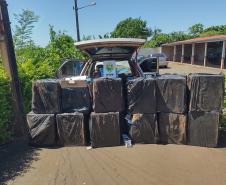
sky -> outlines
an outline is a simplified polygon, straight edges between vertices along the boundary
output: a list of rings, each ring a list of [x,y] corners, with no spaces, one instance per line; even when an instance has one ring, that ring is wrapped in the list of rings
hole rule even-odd
[[[80,7],[88,4],[92,2],[96,2],[96,6],[88,7],[79,11],[80,31],[81,37],[84,35],[93,35],[95,36],[102,35],[113,30],[116,26],[118,22],[129,17],[140,18],[147,21],[148,26],[153,29],[156,28],[160,28],[163,32],[168,33],[174,31],[186,31],[188,27],[196,23],[201,23],[206,26],[226,24],[226,0],[149,0],[78,0],[78,6]],[[64,31],[75,39],[76,37],[76,28],[74,12],[73,10],[74,0],[7,0],[12,29],[14,29],[16,22],[13,15],[15,14],[21,13],[22,9],[28,9],[33,11],[40,16],[39,22],[36,23],[33,35],[33,39],[35,43],[41,46],[45,46],[49,40],[49,25],[53,25],[56,30]]]

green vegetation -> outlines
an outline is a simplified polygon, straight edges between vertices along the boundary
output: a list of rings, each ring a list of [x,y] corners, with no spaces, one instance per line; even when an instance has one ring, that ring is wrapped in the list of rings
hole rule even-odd
[[[147,27],[147,22],[143,20],[140,18],[136,18],[134,19],[130,17],[130,18],[123,20],[119,22],[114,30],[111,34],[111,37],[118,38],[116,37],[129,38],[136,38],[147,39],[150,35],[151,37],[151,29]]]
[[[0,144],[4,142],[10,138],[10,126],[12,122],[12,110],[11,99],[10,84],[8,79],[4,71],[2,62],[0,62],[0,98],[0,120]]]
[[[189,29],[185,32],[181,31],[168,33],[162,33],[161,30],[158,34],[152,35],[152,37],[145,43],[144,47],[159,47],[163,44],[173,42],[185,40],[190,39],[197,37],[203,37],[217,35],[222,34],[226,34],[226,25],[215,26],[211,26],[206,28],[205,29],[203,24],[197,23],[199,24],[195,24],[188,28]]]
[[[49,32],[50,39],[48,45],[44,47],[36,46],[32,39],[33,29],[37,21],[38,23],[39,17],[32,11],[23,9],[21,14],[15,15],[15,19],[17,20],[17,24],[15,27],[13,36],[15,45],[18,69],[25,109],[26,114],[31,110],[31,89],[33,80],[48,78],[54,78],[56,70],[64,59],[69,58],[73,58],[85,60],[87,56],[74,48],[74,41],[72,37],[60,31],[55,31],[53,26],[50,25]],[[135,38],[142,38],[148,40],[144,46],[145,47],[158,47],[165,43],[193,38],[218,34],[226,34],[226,25],[217,26],[213,26],[206,28],[201,24],[196,24],[190,27],[187,32],[177,31],[179,32],[163,33],[160,29],[156,28],[152,30],[147,26],[147,22],[139,18],[129,18],[119,22],[114,30],[110,33],[98,36],[99,38],[122,37],[126,38],[130,37]],[[3,69],[2,63],[0,60],[0,113],[0,144],[8,140],[11,136],[10,128],[13,120],[11,97],[10,88],[10,84]],[[93,36],[84,36],[83,40],[94,39],[96,38]],[[226,116],[224,116],[223,122],[226,123]],[[226,98],[225,100],[225,106],[226,104]]]
[[[39,79],[51,78],[55,77],[55,72],[56,70],[64,59],[71,58],[85,59],[85,55],[79,51],[74,48],[74,40],[69,36],[63,33],[56,33],[51,25],[50,30],[50,40],[49,44],[45,47],[40,47],[33,45],[23,48],[17,49],[16,51],[18,67],[19,75],[21,83],[22,88],[22,92],[24,99],[25,111],[28,112],[31,108],[31,93],[32,81]]]
[[[32,82],[33,80],[49,78],[54,78],[56,69],[58,68],[63,60],[67,58],[73,58],[85,60],[87,56],[75,49],[74,44],[73,38],[60,31],[58,32],[55,31],[53,26],[50,26],[49,33],[50,37],[50,41],[46,47],[40,47],[34,44],[34,43],[31,39],[32,32],[34,20],[34,13],[29,12],[30,18],[27,15],[27,11],[23,11],[21,15],[17,15],[18,24],[16,30],[20,27],[24,28],[22,32],[16,31],[14,35],[14,42],[16,46],[16,53],[18,69],[25,109],[25,112],[28,113],[31,109],[31,100],[32,92],[31,94]],[[1,114],[0,119],[0,144],[5,142],[9,139],[11,135],[10,130],[11,132],[10,126],[12,122],[12,114],[10,86],[7,78],[3,68],[2,62],[0,62],[0,110]],[[29,27],[26,28],[22,25],[26,25]]]
[[[33,42],[31,38],[32,32],[33,34],[34,23],[38,22],[39,18],[39,16],[35,15],[34,11],[26,10],[23,9],[21,14],[14,14],[14,16],[18,23],[15,27],[14,36],[14,41],[16,49],[18,46],[19,48],[29,46],[27,45],[33,44]]]

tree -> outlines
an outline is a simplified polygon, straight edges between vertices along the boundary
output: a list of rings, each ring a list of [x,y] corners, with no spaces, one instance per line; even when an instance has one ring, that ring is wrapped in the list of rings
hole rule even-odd
[[[152,48],[159,47],[163,44],[167,43],[171,41],[170,38],[170,36],[169,35],[164,33],[159,33],[161,34],[158,34],[154,36],[153,36],[151,40],[146,42],[144,45],[144,48]]]
[[[171,42],[175,42],[185,40],[192,38],[191,37],[182,31],[177,31],[179,32],[173,32],[169,34],[170,40]]]
[[[204,30],[204,25],[200,23],[196,24],[192,25],[194,26],[189,27],[188,32],[189,30],[189,35],[191,35],[193,37],[198,37]]]
[[[131,18],[128,18],[119,22],[114,30],[111,34],[111,36],[115,38],[119,37],[124,38],[136,38],[147,39],[150,35],[151,37],[151,29],[147,27],[147,22],[143,20],[140,18],[136,18],[134,19],[130,17]]]
[[[38,22],[39,18],[39,16],[35,15],[34,11],[28,10],[23,9],[21,14],[14,14],[14,16],[16,20],[18,23],[15,27],[14,36],[13,36],[16,49],[17,48],[22,48],[27,46],[33,44],[33,42],[31,38],[31,36],[33,32],[34,27],[34,23]]]
[[[154,37],[162,33],[162,30],[158,28],[155,28],[152,32],[152,37]]]
[[[104,39],[111,38],[111,37],[110,33],[106,33],[103,35],[98,35],[99,39]]]
[[[215,35],[226,34],[226,25],[220,25],[218,26],[211,26],[205,29],[204,30],[200,35],[202,37]]]

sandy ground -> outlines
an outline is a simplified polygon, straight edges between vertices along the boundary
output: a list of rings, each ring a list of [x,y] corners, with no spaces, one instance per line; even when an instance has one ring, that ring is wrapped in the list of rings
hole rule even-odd
[[[0,184],[17,185],[226,185],[226,148],[212,149],[188,146],[170,145],[136,145],[132,148],[125,148],[124,146],[116,147],[87,150],[86,147],[70,147],[51,149],[40,149],[28,147],[26,142],[23,141],[7,146],[0,147]],[[161,69],[160,73],[176,73],[187,74],[193,72],[218,73],[222,71],[217,69],[199,67],[188,65],[183,65],[175,63],[170,63],[168,69]]]
[[[104,148],[88,150],[84,147],[68,147],[57,149],[42,149],[36,152],[36,159],[32,161],[30,167],[19,175],[14,180],[10,180],[5,184],[14,185],[107,185],[180,185],[226,185],[226,149],[212,149],[188,146],[170,145],[137,145],[132,148],[126,148],[122,146],[118,147]]]
[[[161,68],[160,70],[160,74],[169,73],[187,74],[192,73],[209,73],[218,74],[222,72],[226,73],[226,70],[222,70],[215,68],[206,67],[194,65],[188,64],[181,64],[177,62],[169,62],[169,64],[168,68]]]

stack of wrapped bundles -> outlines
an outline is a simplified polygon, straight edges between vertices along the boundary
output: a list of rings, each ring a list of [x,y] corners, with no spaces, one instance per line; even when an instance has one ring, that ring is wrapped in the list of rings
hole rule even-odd
[[[73,113],[67,113],[59,114],[56,116],[57,126],[57,130],[60,144],[64,146],[73,146],[71,145],[78,146],[85,146],[87,143],[87,133],[86,133],[88,129],[87,126],[88,126],[87,122],[86,117],[87,116],[82,113],[75,112]]]
[[[158,139],[158,130],[157,119],[157,115],[155,114],[133,114],[132,119],[129,130],[129,134],[133,142],[135,143],[152,144],[157,143]]]
[[[219,119],[219,115],[223,108],[224,90],[224,75],[202,74],[189,74],[188,77],[188,82],[187,82],[190,93],[190,97],[188,127],[188,141],[190,145],[208,147],[217,147],[218,133]]]
[[[93,109],[95,111],[91,114],[90,123],[90,134],[91,146],[97,148],[97,147],[112,146],[116,146],[120,145],[121,128],[123,123],[121,121],[121,116],[124,110],[125,105],[124,101],[122,80],[118,78],[99,78],[94,80],[93,85]]]
[[[95,112],[91,113],[90,124],[90,132],[91,144],[93,148],[103,147],[107,147],[116,146],[120,145],[120,136],[121,138],[120,131],[120,117],[119,112],[103,113],[93,113]]]
[[[55,145],[56,143],[56,127],[55,114],[60,113],[61,111],[61,89],[58,81],[56,80],[40,80],[33,82],[32,89],[32,112],[27,115],[27,120],[30,132],[31,143],[35,145],[42,146],[46,146]]]
[[[157,107],[158,115],[159,133],[161,142],[167,144],[186,144],[186,133],[187,111],[187,107],[188,105],[186,78],[185,76],[177,75],[162,75],[157,78]]]
[[[97,78],[99,79],[95,79],[93,83],[93,106],[94,112],[99,113],[118,112],[123,112],[124,110],[125,102],[124,104],[123,87],[122,80],[119,78]]]
[[[186,144],[186,131],[187,115],[185,114],[166,113],[159,113],[159,117],[158,121],[159,123],[159,127],[160,139],[163,144]]]
[[[53,114],[60,113],[61,111],[61,89],[60,85],[58,81],[53,79],[49,79],[45,80],[38,80],[33,82],[32,87],[32,110],[34,113],[41,114]]]
[[[64,146],[83,146],[89,143],[89,128],[88,124],[89,116],[91,109],[91,98],[88,86],[85,81],[77,81],[74,83],[70,83],[64,79],[60,81],[62,91],[62,95],[61,102],[62,106],[63,114],[58,114],[56,117],[57,127],[57,131],[59,139],[59,143]]]
[[[88,114],[89,113],[91,109],[91,104],[92,106],[90,92],[88,86],[84,84],[85,85],[80,86],[76,85],[74,87],[71,83],[70,85],[68,84],[63,80],[61,81],[60,81],[62,92],[62,97],[61,101],[62,107],[63,112],[67,113],[74,112],[78,112],[82,111],[83,113],[86,109]]]
[[[128,112],[131,116],[131,120],[129,124],[129,133],[131,138],[134,143],[147,143],[152,144],[157,143],[158,139],[158,131],[156,111],[156,84],[155,79],[151,78],[146,79],[142,78],[135,78],[137,79],[129,80],[127,83],[127,90],[128,108]]]
[[[50,146],[54,146],[56,143],[56,130],[55,115],[53,114],[37,114],[32,112],[28,114],[27,115],[27,120],[30,132],[30,142],[32,145],[39,146],[43,147],[43,146],[47,147]]]

